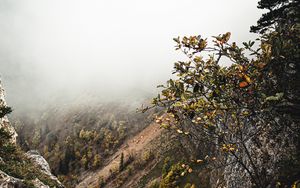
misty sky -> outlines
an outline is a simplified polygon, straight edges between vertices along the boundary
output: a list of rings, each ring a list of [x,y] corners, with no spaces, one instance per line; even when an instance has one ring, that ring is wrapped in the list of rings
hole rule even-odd
[[[251,0],[116,0],[0,0],[0,75],[7,94],[8,101],[12,106],[22,108],[21,104],[36,101],[47,102],[48,98],[54,96],[67,97],[73,94],[95,92],[105,98],[130,95],[135,91],[140,94],[151,95],[156,92],[155,86],[166,81],[171,75],[172,68],[175,61],[184,57],[174,50],[173,37],[187,35],[201,35],[207,37],[231,31],[233,41],[241,42],[256,38],[254,34],[249,33],[250,26],[255,24],[262,12],[256,8],[257,1]]]

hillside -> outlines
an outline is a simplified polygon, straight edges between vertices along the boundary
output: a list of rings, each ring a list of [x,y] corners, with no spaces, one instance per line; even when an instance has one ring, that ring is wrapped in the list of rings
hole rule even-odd
[[[154,141],[161,131],[158,125],[152,123],[154,116],[154,111],[146,114],[138,113],[133,109],[127,106],[110,103],[111,104],[101,104],[97,106],[86,105],[86,106],[74,104],[75,105],[60,107],[62,106],[53,107],[49,108],[40,115],[29,116],[21,115],[12,117],[14,125],[19,133],[18,141],[24,150],[37,149],[49,162],[52,170],[68,188],[77,185],[87,184],[95,185],[101,175],[105,179],[110,177],[112,171],[116,171],[121,153],[123,153],[125,161],[133,159],[147,151],[149,142]],[[97,177],[93,176],[97,174]]]
[[[129,139],[124,142],[112,156],[107,159],[104,163],[103,168],[102,168],[91,173],[87,173],[86,175],[82,177],[82,181],[75,187],[82,188],[91,186],[93,187],[97,187],[100,176],[102,178],[104,182],[108,183],[110,181],[108,181],[111,175],[112,175],[112,171],[118,170],[120,163],[120,159],[121,155],[124,155],[124,159],[125,163],[130,160],[134,157],[140,155],[148,150],[150,146],[149,147],[150,142],[156,139],[160,135],[162,130],[159,126],[159,125],[152,123],[136,135]]]
[[[13,123],[19,133],[18,141],[24,150],[29,150],[36,149],[42,154],[49,163],[52,171],[66,187],[77,187],[81,188],[88,187],[141,187],[150,186],[152,180],[156,182],[161,179],[162,172],[168,173],[173,164],[186,162],[190,164],[190,159],[188,153],[191,151],[188,142],[184,142],[179,136],[163,129],[154,121],[156,116],[162,113],[156,109],[146,113],[138,112],[127,106],[110,103],[111,104],[101,104],[96,106],[90,105],[77,105],[51,107],[37,115],[30,116],[26,115],[16,115],[12,117]],[[187,178],[186,181],[199,182],[194,177],[198,177],[196,167],[195,172],[188,177],[181,177],[179,181]],[[201,175],[205,179],[206,175]]]

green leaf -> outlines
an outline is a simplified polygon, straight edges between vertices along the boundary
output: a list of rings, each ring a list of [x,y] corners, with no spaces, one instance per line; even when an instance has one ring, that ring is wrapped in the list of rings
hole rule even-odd
[[[180,37],[176,37],[178,38],[173,38],[173,39],[176,43],[180,43]]]
[[[284,95],[284,93],[282,92],[280,93],[276,93],[275,96],[270,96],[265,99],[267,101],[278,101],[282,99]]]

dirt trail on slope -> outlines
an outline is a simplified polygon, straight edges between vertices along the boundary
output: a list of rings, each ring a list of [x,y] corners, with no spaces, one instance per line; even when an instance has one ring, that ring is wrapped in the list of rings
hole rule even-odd
[[[118,169],[120,160],[121,153],[125,154],[124,155],[124,161],[128,159],[129,154],[137,154],[143,151],[144,150],[146,145],[151,141],[157,138],[160,134],[162,130],[157,124],[153,123],[144,129],[139,133],[127,141],[123,144],[121,146],[116,153],[104,162],[105,165],[99,170],[98,171],[89,173],[76,187],[76,188],[80,188],[97,187],[97,182],[99,177],[103,177],[104,180],[108,179],[110,175],[110,170],[117,169]]]

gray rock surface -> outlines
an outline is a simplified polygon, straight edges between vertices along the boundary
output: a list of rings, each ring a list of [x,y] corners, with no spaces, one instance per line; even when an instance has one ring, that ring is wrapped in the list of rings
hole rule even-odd
[[[0,187],[3,188],[19,188],[24,187],[23,182],[21,179],[15,178],[11,176],[10,176],[4,172],[0,170]]]
[[[60,181],[59,181],[57,177],[52,174],[51,171],[50,167],[47,161],[40,155],[38,151],[34,150],[33,150],[26,152],[26,156],[35,164],[40,168],[43,173],[44,173],[53,180],[57,182],[60,186],[58,187],[64,187]]]
[[[255,167],[258,173],[258,177],[256,176],[255,178],[260,180],[262,184],[258,187],[275,187],[276,181],[279,177],[278,176],[280,173],[279,163],[285,160],[290,160],[291,156],[296,154],[297,149],[295,145],[297,137],[293,131],[298,127],[296,123],[292,123],[287,126],[278,127],[277,131],[274,127],[277,125],[261,125],[265,127],[264,131],[260,134],[256,140],[250,138],[245,144],[249,152]],[[231,188],[240,188],[251,187],[253,186],[253,182],[250,177],[246,170],[240,164],[236,163],[235,165],[229,165],[225,167],[224,172],[224,178],[226,182],[226,187]],[[251,165],[250,160],[245,151],[240,151],[240,157],[243,162],[255,176],[253,165]],[[228,163],[232,162],[235,158],[231,157],[228,159]]]
[[[10,132],[12,136],[11,141],[12,143],[16,143],[16,139],[18,135],[17,134],[13,126],[11,126],[7,117],[8,116],[4,116],[6,117],[0,118],[0,128],[3,127]],[[4,96],[5,92],[4,94],[4,88],[3,90],[1,83],[1,79],[0,82],[0,107],[2,107],[7,106]]]

